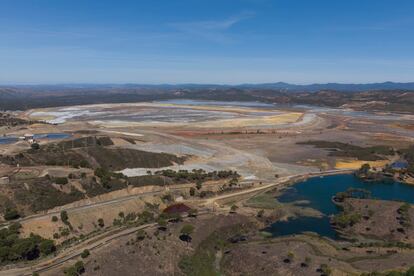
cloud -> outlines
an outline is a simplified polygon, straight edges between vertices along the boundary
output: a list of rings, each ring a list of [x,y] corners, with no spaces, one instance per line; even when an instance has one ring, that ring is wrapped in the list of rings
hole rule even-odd
[[[169,25],[180,32],[219,42],[224,42],[229,40],[228,36],[225,36],[224,33],[235,25],[240,22],[254,17],[254,13],[250,12],[246,12],[235,16],[220,20],[210,20],[200,21],[182,22],[170,23]]]

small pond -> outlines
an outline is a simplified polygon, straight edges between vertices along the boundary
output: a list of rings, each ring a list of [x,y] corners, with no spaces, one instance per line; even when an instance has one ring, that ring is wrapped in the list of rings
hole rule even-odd
[[[34,134],[34,138],[38,140],[43,139],[56,140],[70,138],[71,136],[71,134],[63,133],[46,133],[42,134]],[[15,136],[2,136],[4,137],[0,137],[0,145],[3,144],[12,144],[17,142],[18,140],[19,142],[19,138]]]
[[[297,183],[290,187],[277,198],[278,202],[287,203],[303,200],[310,202],[303,206],[312,208],[317,210],[326,215],[322,218],[306,217],[301,217],[277,222],[264,229],[274,235],[272,236],[279,236],[297,234],[310,231],[330,238],[337,238],[336,233],[329,223],[329,216],[338,213],[339,209],[331,201],[332,196],[339,192],[345,191],[349,188],[361,188],[371,191],[373,198],[385,200],[393,200],[404,201],[414,203],[414,186],[392,181],[384,182],[365,182],[350,174],[337,175],[311,178],[305,181]]]
[[[6,137],[0,137],[0,145],[3,144],[10,144],[14,143],[18,141],[18,138],[14,137],[10,137],[4,136]]]

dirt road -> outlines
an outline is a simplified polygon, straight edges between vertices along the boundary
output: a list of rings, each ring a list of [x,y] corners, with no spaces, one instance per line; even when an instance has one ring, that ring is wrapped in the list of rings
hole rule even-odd
[[[141,229],[157,226],[153,223],[136,227],[124,229],[115,229],[101,234],[65,250],[63,250],[55,257],[43,260],[38,263],[28,266],[0,271],[0,276],[21,276],[32,275],[33,272],[40,272],[49,270],[53,268],[61,266],[66,262],[76,258],[86,249],[93,250],[103,246],[118,238],[131,234]],[[323,175],[327,175],[352,172],[352,170],[334,170],[317,173],[301,174],[288,176],[279,178],[277,181],[257,187],[233,193],[222,195],[199,201],[206,206],[214,206],[217,201],[234,197],[238,197],[244,195],[253,195],[273,188],[276,186],[283,185],[297,179],[312,177]],[[108,201],[86,206],[78,207],[81,208],[90,208],[93,206],[103,206],[118,202],[128,197]],[[143,196],[143,194],[139,195],[134,195],[129,197]],[[145,193],[148,194],[154,194],[158,192]],[[36,217],[32,217],[28,219],[36,219]],[[204,215],[208,212],[204,211]]]

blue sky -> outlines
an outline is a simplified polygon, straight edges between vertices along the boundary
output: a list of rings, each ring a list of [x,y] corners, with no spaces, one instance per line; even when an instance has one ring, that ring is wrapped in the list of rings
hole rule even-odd
[[[255,83],[283,81],[294,83],[333,82],[349,82],[414,81],[414,1],[410,0],[184,0],[119,1],[95,0],[0,0],[0,83],[207,83]]]

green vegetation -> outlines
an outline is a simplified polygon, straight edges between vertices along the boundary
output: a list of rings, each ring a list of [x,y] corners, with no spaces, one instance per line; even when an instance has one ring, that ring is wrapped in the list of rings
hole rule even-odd
[[[53,181],[57,184],[61,185],[65,185],[69,183],[68,178],[66,177],[57,177],[59,178],[54,178]]]
[[[57,222],[58,221],[58,217],[56,216],[52,216],[52,220],[51,218],[52,222]]]
[[[64,211],[61,211],[60,215],[61,221],[65,224],[69,224],[68,218],[69,219],[67,212],[68,211],[62,210]]]
[[[321,271],[322,275],[324,275],[328,276],[332,274],[332,271],[330,267],[326,264],[321,264],[319,270]]]
[[[55,207],[64,205],[84,198],[84,194],[78,190],[71,186],[71,192],[66,193],[54,188],[52,185],[52,181],[46,177],[40,177],[22,181],[17,181],[7,187],[13,191],[14,195],[15,202],[20,205],[26,206],[34,212],[51,209]]]
[[[141,241],[144,240],[147,235],[145,231],[142,229],[141,229],[137,231],[136,235],[136,239],[137,241]]]
[[[287,256],[287,257],[291,263],[292,261],[293,263],[293,261],[295,258],[295,254],[293,252],[289,252]]]
[[[85,259],[85,258],[89,257],[90,253],[91,252],[87,249],[85,249],[81,254],[81,258]]]
[[[73,266],[64,269],[64,274],[67,276],[77,276],[83,274],[85,271],[84,263],[82,261],[78,261]]]
[[[99,218],[98,221],[98,226],[102,228],[105,226],[104,220],[101,218]]]
[[[41,256],[45,256],[53,253],[56,249],[53,241],[51,240],[44,239],[38,235],[31,234],[29,238],[21,238],[19,237],[21,225],[16,223],[9,226],[9,228],[4,228],[0,230],[0,263],[3,264],[25,260],[32,260],[36,259]]]
[[[4,217],[5,220],[12,220],[17,219],[21,216],[20,215],[16,209],[9,209],[9,208],[5,210]]]
[[[373,161],[378,160],[384,160],[383,156],[387,156],[394,155],[394,151],[391,147],[385,146],[380,146],[362,147],[340,142],[322,141],[309,141],[305,142],[301,142],[297,144],[312,145],[318,148],[321,148],[331,150],[329,155],[339,157],[345,157],[356,158],[359,160]]]
[[[414,145],[413,145],[408,148],[404,150],[402,150],[402,154],[405,159],[408,163],[407,173],[412,174],[410,175],[414,176]]]
[[[180,232],[183,235],[189,236],[193,233],[194,229],[194,226],[189,224],[187,224],[183,226]]]
[[[409,211],[411,207],[411,205],[407,203],[405,203],[399,207],[397,211],[397,213],[401,216],[397,218],[402,226],[407,227],[411,226],[411,220],[409,215]]]
[[[267,192],[265,193],[259,194],[247,200],[244,204],[245,206],[253,208],[262,209],[273,209],[277,208],[281,206],[277,201],[275,198],[274,194],[271,192]]]
[[[162,217],[159,217],[157,221],[159,231],[160,230],[165,231],[167,228],[168,223],[166,219]]]
[[[343,202],[345,199],[350,198],[366,199],[371,198],[371,192],[368,190],[363,189],[359,188],[351,188],[353,187],[349,188],[344,192],[339,192],[335,195],[334,200],[337,202]]]
[[[238,206],[233,204],[230,209],[231,214],[232,213],[235,213],[237,211],[238,207]]]
[[[113,171],[120,170],[127,168],[141,167],[146,168],[157,168],[161,167],[170,166],[174,164],[174,163],[181,164],[186,160],[186,157],[178,157],[171,154],[161,153],[147,152],[138,150],[118,148],[114,149],[113,148],[97,147],[92,147],[88,149],[88,154],[94,158],[100,165],[104,169]]]
[[[332,222],[337,226],[341,228],[345,228],[351,226],[352,226],[360,221],[362,217],[362,215],[358,213],[348,213],[342,212],[336,215],[332,218]]]
[[[31,149],[34,150],[39,150],[40,149],[40,145],[38,143],[35,143],[31,144]]]
[[[219,171],[207,172],[201,169],[193,169],[191,172],[187,170],[182,170],[176,171],[168,169],[169,170],[163,170],[155,172],[156,175],[161,175],[172,179],[176,182],[192,182],[196,181],[196,185],[197,189],[201,189],[202,182],[210,180],[214,180],[230,178],[240,178],[239,174],[235,171],[228,170],[228,171],[222,170],[224,171]]]

